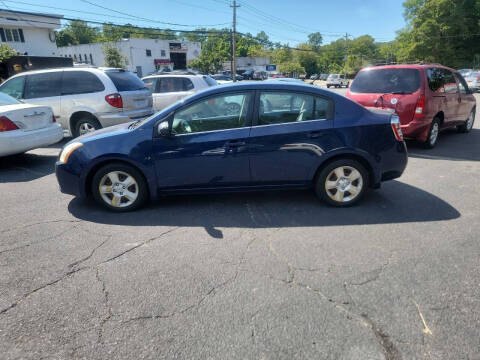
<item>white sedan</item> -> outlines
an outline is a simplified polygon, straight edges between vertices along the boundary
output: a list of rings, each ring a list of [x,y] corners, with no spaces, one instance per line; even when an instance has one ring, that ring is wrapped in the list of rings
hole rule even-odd
[[[32,149],[50,145],[60,141],[63,137],[63,131],[60,125],[56,123],[51,107],[45,106],[41,106],[22,103],[4,93],[0,93],[0,156],[4,156],[22,153]]]

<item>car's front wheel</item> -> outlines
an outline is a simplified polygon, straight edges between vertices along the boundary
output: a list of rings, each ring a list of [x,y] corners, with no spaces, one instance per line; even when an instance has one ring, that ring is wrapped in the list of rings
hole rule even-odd
[[[146,182],[143,176],[134,168],[128,165],[121,163],[111,163],[100,168],[93,177],[92,184],[92,194],[96,201],[112,211],[123,212],[133,210],[141,206],[146,202],[148,195],[148,190]]]
[[[321,170],[316,179],[315,187],[315,191],[318,197],[329,204],[338,207],[343,207],[352,205],[359,201],[364,194],[368,186],[368,173],[364,167],[358,161],[351,159],[340,159],[330,163]]]

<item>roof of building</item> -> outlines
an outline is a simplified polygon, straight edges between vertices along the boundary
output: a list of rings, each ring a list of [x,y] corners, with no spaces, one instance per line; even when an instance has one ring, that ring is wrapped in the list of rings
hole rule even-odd
[[[35,16],[48,17],[50,18],[61,19],[65,16],[62,15],[45,13],[37,13],[21,11],[17,11],[5,9],[1,9],[0,7],[0,12],[6,12],[14,14],[19,14]]]

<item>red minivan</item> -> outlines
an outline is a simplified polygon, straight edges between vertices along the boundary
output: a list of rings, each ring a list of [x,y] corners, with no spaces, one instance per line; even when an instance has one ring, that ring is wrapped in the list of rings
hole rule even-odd
[[[475,117],[476,101],[462,76],[454,70],[444,66],[435,64],[418,64],[414,65],[390,65],[370,67],[363,69],[358,73],[347,92],[347,97],[367,107],[374,107],[394,109],[399,116],[403,134],[406,139],[415,139],[421,142],[428,148],[433,148],[437,143],[439,131],[446,128],[455,127],[462,132],[468,132],[472,129]]]

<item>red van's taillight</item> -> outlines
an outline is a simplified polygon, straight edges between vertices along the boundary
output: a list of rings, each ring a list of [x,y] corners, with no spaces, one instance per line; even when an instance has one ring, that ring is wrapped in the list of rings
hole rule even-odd
[[[10,119],[5,116],[1,116],[3,117],[0,117],[0,132],[10,131],[19,129],[19,127],[13,123]]]
[[[56,119],[54,115],[52,113],[52,122],[55,123],[56,123]]]
[[[123,108],[123,103],[121,95],[118,93],[113,93],[115,94],[110,94],[105,96],[105,100],[112,106],[118,108]]]
[[[476,81],[480,81],[480,75],[477,75],[476,80]]]
[[[395,114],[391,116],[391,125],[395,138],[399,141],[403,141],[403,134],[401,128],[399,119],[398,115]]]
[[[425,95],[421,95],[419,99],[417,101],[415,108],[414,118],[417,119],[422,118],[424,114],[425,108]]]

